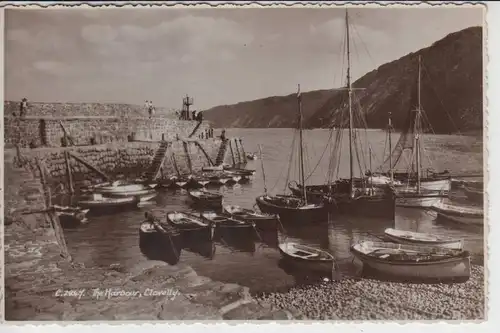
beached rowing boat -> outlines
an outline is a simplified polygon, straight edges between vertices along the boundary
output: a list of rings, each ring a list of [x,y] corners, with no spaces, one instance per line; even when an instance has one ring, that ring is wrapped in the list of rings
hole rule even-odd
[[[189,212],[172,211],[167,213],[167,221],[181,231],[181,232],[185,238],[190,237],[195,237],[201,240],[206,241],[211,241],[213,236],[213,229],[211,223]]]
[[[402,244],[416,245],[425,246],[437,246],[446,248],[455,249],[459,250],[463,248],[463,240],[445,236],[439,236],[431,234],[414,232],[394,229],[392,228],[387,228],[384,233],[386,238],[394,242]]]
[[[399,278],[410,279],[435,280],[457,280],[464,281],[469,279],[471,270],[470,259],[470,255],[467,251],[448,249],[438,247],[422,246],[366,241],[362,241],[351,246],[351,251],[356,258],[363,263],[363,269],[367,268],[379,273]]]
[[[281,254],[286,261],[304,270],[327,273],[331,275],[334,270],[334,257],[329,253],[323,250],[304,245],[294,242],[285,242],[279,244],[278,247]]]
[[[432,210],[436,211],[439,217],[459,223],[475,225],[484,225],[484,213],[482,207],[462,206],[451,204],[439,203],[432,206]]]

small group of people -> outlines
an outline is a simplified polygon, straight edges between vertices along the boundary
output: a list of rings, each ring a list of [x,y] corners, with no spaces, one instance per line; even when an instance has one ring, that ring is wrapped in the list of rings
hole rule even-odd
[[[20,103],[19,106],[19,116],[21,117],[25,117],[27,113],[28,106],[28,102],[27,98],[23,98]],[[17,114],[14,110],[13,115],[15,117],[17,117]]]
[[[182,110],[176,112],[180,120],[195,120],[200,122],[204,120],[203,119],[202,111],[198,111],[194,110],[190,113],[188,110]]]
[[[153,105],[152,101],[150,101],[146,100],[145,103],[145,108],[147,109],[149,116],[150,120],[154,114],[155,110],[154,106]]]
[[[200,133],[199,133],[198,137],[201,139],[206,139],[213,138],[213,128],[204,129],[206,130]]]

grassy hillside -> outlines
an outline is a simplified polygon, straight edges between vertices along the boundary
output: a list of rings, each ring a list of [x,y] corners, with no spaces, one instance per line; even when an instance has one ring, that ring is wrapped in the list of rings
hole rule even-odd
[[[404,122],[411,105],[410,97],[415,93],[418,68],[418,56],[422,55],[421,103],[435,132],[446,133],[450,132],[478,130],[482,128],[483,73],[482,66],[482,27],[472,27],[449,35],[424,49],[383,65],[354,82],[352,86],[366,88],[355,92],[355,106],[360,106],[370,128],[384,128],[387,122],[387,113],[392,111],[394,127],[400,128]],[[287,96],[273,97],[230,105],[218,106],[205,111],[205,118],[212,121],[216,127],[294,127],[296,123],[296,95],[292,94]],[[346,94],[340,91],[321,90],[303,93],[305,127],[313,128],[334,126],[339,124],[339,114],[347,111]]]

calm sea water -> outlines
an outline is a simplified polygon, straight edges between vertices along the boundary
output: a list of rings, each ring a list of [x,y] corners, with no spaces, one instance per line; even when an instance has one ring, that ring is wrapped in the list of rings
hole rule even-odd
[[[363,239],[378,240],[372,235],[381,235],[386,227],[460,237],[465,239],[465,248],[473,253],[480,261],[483,251],[483,229],[436,222],[433,213],[417,209],[397,208],[396,220],[338,217],[328,225],[285,226],[289,238],[302,243],[318,246],[329,251],[337,258],[340,268],[348,274],[351,270],[349,247],[353,242]],[[170,191],[164,190],[149,206],[113,215],[92,217],[87,225],[66,231],[67,244],[75,261],[84,263],[88,266],[118,264],[129,266],[148,260],[140,251],[138,229],[145,210],[165,211],[187,209],[187,192],[182,190]],[[238,283],[249,287],[254,292],[272,291],[293,286],[297,281],[293,274],[283,266],[277,248],[258,241],[238,244],[216,243],[215,254],[211,260],[188,250],[182,250],[180,261],[193,267],[199,274],[218,281]],[[243,137],[246,152],[258,152],[258,145],[262,144],[263,158],[267,190],[273,193],[283,193],[286,183],[287,170],[294,131],[290,129],[228,129],[227,135]],[[482,173],[482,138],[441,135],[426,136],[427,163],[431,162],[436,170],[447,169],[455,173]],[[316,170],[307,183],[321,183],[325,181],[329,163],[328,151],[323,154],[329,135],[329,130],[311,130],[304,133],[307,144],[306,155],[310,170]],[[219,188],[228,204],[235,204],[251,208],[255,203],[255,198],[264,192],[264,182],[260,159],[248,163],[247,168],[258,170],[252,183]],[[362,142],[369,141],[374,155],[380,157],[371,161],[374,168],[381,162],[381,156],[386,146],[386,136],[383,131],[371,130],[360,136]],[[348,159],[348,141],[345,136],[342,145],[343,157],[340,162],[339,175],[346,178],[349,174]],[[453,199],[468,203],[458,191]],[[370,164],[366,151],[364,164]],[[290,179],[297,179],[296,173],[291,173]],[[399,135],[394,134],[393,143]],[[322,154],[324,159],[317,163]]]

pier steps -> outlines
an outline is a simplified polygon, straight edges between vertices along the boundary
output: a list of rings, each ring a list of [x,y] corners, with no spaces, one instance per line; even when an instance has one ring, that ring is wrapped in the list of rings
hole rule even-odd
[[[161,142],[160,146],[157,150],[154,157],[151,165],[150,168],[146,174],[146,179],[149,181],[153,181],[157,176],[160,171],[168,149],[169,143],[164,141],[165,142]]]
[[[227,150],[228,146],[229,140],[225,139],[227,140],[223,140],[220,147],[216,158],[215,165],[218,166],[223,164]]]

